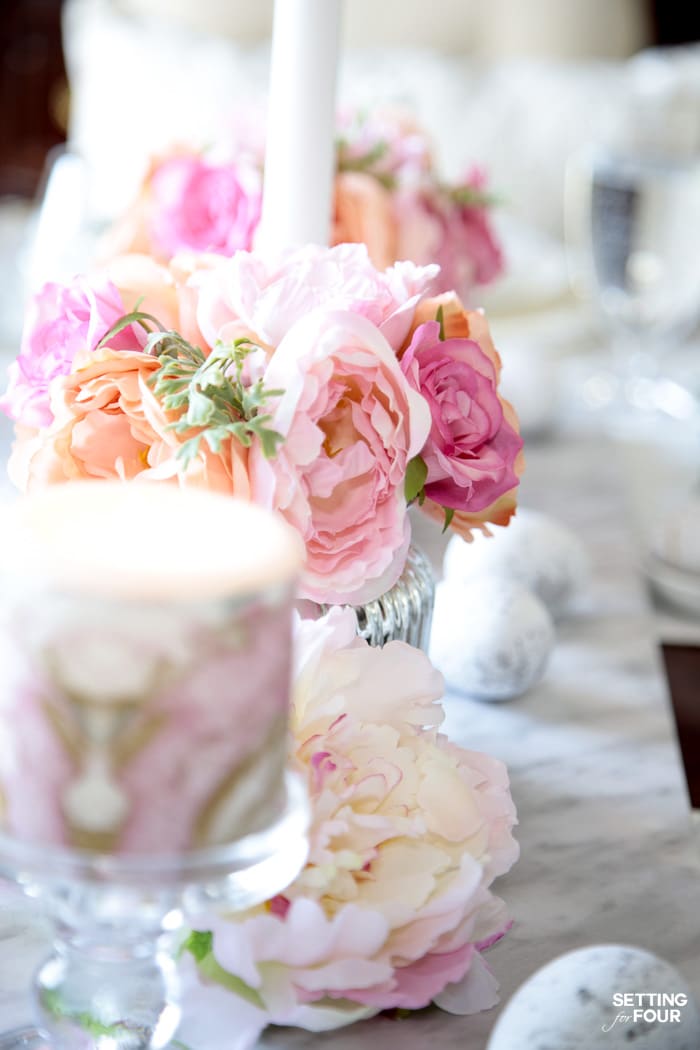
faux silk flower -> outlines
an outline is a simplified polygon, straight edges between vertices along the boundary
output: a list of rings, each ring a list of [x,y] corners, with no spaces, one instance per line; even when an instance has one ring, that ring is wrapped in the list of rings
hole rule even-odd
[[[391,266],[397,258],[411,258],[408,254],[400,255],[397,249],[398,226],[391,194],[378,180],[363,172],[341,172],[336,177],[334,185],[334,212],[332,228],[332,244],[364,243],[374,265],[380,270]]]
[[[127,311],[124,300],[114,283],[104,278],[92,280],[77,276],[69,285],[47,282],[30,301],[25,321],[20,352],[16,360],[10,365],[8,387],[0,402],[0,408],[23,427],[37,428],[49,425],[53,417],[50,405],[49,388],[53,379],[68,374],[78,353],[93,351],[110,329]],[[145,333],[134,326],[130,326],[111,339],[110,344],[114,350],[140,350],[145,342]]]
[[[75,479],[167,480],[184,485],[194,485],[246,499],[250,498],[247,458],[248,451],[232,440],[224,442],[217,455],[204,443],[184,472],[176,457],[181,442],[169,426],[171,419],[154,396],[148,382],[160,366],[156,358],[141,352],[119,351],[103,348],[91,354],[79,355],[70,374],[56,379],[51,387],[51,404],[54,420],[47,429],[18,428],[7,471],[13,483],[22,491]]]
[[[250,249],[261,212],[262,182],[259,170],[249,163],[215,162],[195,153],[177,152],[171,156],[154,160],[131,207],[107,235],[101,247],[103,256],[126,253],[145,253],[165,263],[180,252],[209,252],[228,255],[239,249]]]
[[[293,759],[306,778],[312,806],[309,862],[290,888],[265,906],[232,918],[200,915],[195,926],[210,933],[209,960],[247,989],[241,1016],[251,1021],[251,1043],[265,1023],[296,1024],[316,1031],[339,1026],[391,1007],[418,1008],[433,1000],[458,1013],[489,1008],[497,999],[495,982],[480,954],[509,928],[503,904],[490,892],[493,879],[511,868],[519,853],[511,832],[516,819],[505,768],[494,759],[451,745],[440,732],[442,680],[423,653],[399,642],[374,650],[356,637],[353,616],[336,609],[320,621],[300,623],[292,713]],[[217,981],[217,971],[205,962],[197,984],[210,995],[232,998]],[[197,1032],[194,1004],[184,1031]],[[247,1011],[252,1000],[259,1011],[252,1019]]]
[[[428,467],[428,477],[421,509],[429,516],[441,522],[445,522],[445,507],[450,509],[450,527],[469,541],[475,527],[488,534],[488,523],[507,525],[516,508],[518,483],[525,467],[517,416],[512,406],[497,391],[501,373],[501,359],[493,343],[488,323],[482,312],[466,310],[454,292],[422,300],[415,311],[413,335],[427,351],[423,371],[414,354],[409,355],[404,366],[414,384],[421,388],[431,407],[431,435],[422,454]],[[441,318],[442,339],[436,338],[438,330],[433,323],[439,311]],[[464,390],[459,385],[469,379]]]
[[[424,488],[425,496],[442,507],[474,514],[482,513],[518,484],[515,464],[523,443],[516,428],[507,418],[497,390],[497,371],[489,357],[473,339],[440,339],[440,323],[432,321],[419,326],[401,360],[402,369],[415,389],[425,397],[431,411],[431,431],[421,455],[427,469]]]
[[[18,435],[8,466],[8,472],[13,482],[23,491],[47,484],[82,478],[133,478],[147,469],[149,451],[164,437],[153,429],[144,402],[151,397],[146,380],[158,367],[157,360],[139,351],[121,351],[104,348],[78,358],[71,373],[54,380],[51,389],[52,424],[43,432],[24,431]]]
[[[276,349],[263,376],[267,388],[285,391],[267,404],[272,426],[284,440],[275,458],[266,459],[256,444],[250,450],[251,493],[255,501],[280,512],[302,534],[307,555],[301,596],[323,603],[340,602],[362,603],[378,596],[395,582],[402,570],[410,537],[404,490],[407,463],[422,449],[430,424],[428,408],[423,398],[408,385],[390,344],[367,318],[349,311],[317,309],[294,324]]]
[[[262,188],[259,174],[253,168],[231,164],[213,164],[198,156],[181,156],[167,160],[156,167],[150,178],[149,233],[157,251],[168,258],[183,250],[216,252],[227,255],[239,249],[249,249],[260,217]]]
[[[418,264],[429,262],[437,263],[441,269],[433,285],[433,292],[442,293],[454,290],[462,298],[468,300],[473,294],[473,287],[490,283],[501,273],[504,267],[503,255],[490,222],[487,207],[482,203],[462,203],[442,187],[429,186],[422,188],[412,187],[398,191],[393,202],[397,216],[396,229],[396,250],[398,258],[411,258]],[[476,194],[481,191],[482,177],[478,175],[465,189],[472,185]]]
[[[239,334],[242,328],[252,333],[265,345],[275,349],[296,322],[318,308],[350,311],[365,317],[375,325],[395,350],[401,346],[409,331],[417,304],[426,293],[438,271],[436,266],[417,267],[409,262],[398,263],[384,271],[377,270],[370,260],[365,245],[343,244],[330,249],[309,245],[268,258],[256,253],[239,252],[199,281],[198,325],[209,345]]]

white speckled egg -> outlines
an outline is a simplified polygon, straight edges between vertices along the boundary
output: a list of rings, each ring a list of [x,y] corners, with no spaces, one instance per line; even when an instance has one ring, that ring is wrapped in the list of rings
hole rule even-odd
[[[553,623],[545,606],[537,597],[520,584],[495,576],[481,578],[465,583],[443,581],[437,586],[430,647],[430,657],[454,690],[481,700],[508,700],[523,693],[542,678],[554,643]]]
[[[538,971],[525,982],[506,1005],[493,1030],[487,1050],[624,1050],[695,1050],[700,1046],[700,1015],[691,991],[680,973],[666,961],[646,951],[634,947],[610,944],[587,947],[560,956]],[[652,1004],[637,998],[642,993],[667,997]]]
[[[568,528],[550,516],[536,511],[520,508],[507,527],[489,526],[493,533],[490,538],[478,532],[471,543],[467,543],[457,536],[453,537],[447,547],[444,560],[444,575],[447,580],[471,580],[478,576],[496,574],[519,582],[537,594],[555,617],[562,613],[576,592],[583,586],[588,570],[588,558],[584,547],[576,535]]]

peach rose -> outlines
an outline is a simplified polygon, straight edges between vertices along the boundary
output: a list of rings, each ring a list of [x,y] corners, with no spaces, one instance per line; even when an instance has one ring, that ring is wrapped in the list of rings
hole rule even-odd
[[[367,247],[371,261],[377,269],[384,270],[397,260],[397,244],[398,230],[391,195],[377,179],[370,175],[359,172],[342,172],[336,176],[334,187],[334,217],[332,233],[332,244],[364,243]]]
[[[12,480],[23,491],[37,486],[81,478],[113,478],[130,479],[147,469],[150,449],[162,440],[145,416],[144,399],[152,396],[146,381],[158,367],[157,359],[141,352],[111,350],[104,348],[89,355],[83,354],[76,358],[73,372],[54,381],[50,393],[54,421],[50,427],[40,431],[24,431],[18,436],[8,468]]]
[[[177,481],[183,485],[193,484],[248,499],[250,491],[247,470],[247,451],[232,443],[218,455],[213,455],[203,441],[198,456],[183,474],[176,456],[179,445],[190,435],[178,436],[168,427],[171,420],[152,393],[148,381],[159,366],[157,358],[140,352],[116,351],[105,348],[77,358],[73,373],[55,380],[51,389],[51,405],[54,416],[54,424],[43,430],[19,429],[7,470],[14,484],[24,492],[43,485],[78,479],[142,479]]]
[[[208,346],[196,321],[197,298],[196,275],[215,266],[218,256],[181,254],[168,265],[162,265],[146,254],[131,253],[115,257],[105,267],[106,274],[119,291],[128,311],[133,310],[139,302],[138,309],[157,318],[166,329],[178,331],[188,342],[207,350]]]

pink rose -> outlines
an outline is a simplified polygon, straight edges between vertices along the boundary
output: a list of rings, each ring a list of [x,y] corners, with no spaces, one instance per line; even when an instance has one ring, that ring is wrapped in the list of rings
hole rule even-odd
[[[78,351],[92,352],[108,331],[127,311],[119,291],[112,282],[104,279],[91,281],[77,276],[68,286],[47,282],[29,303],[19,357],[9,366],[9,385],[0,402],[0,408],[16,421],[28,427],[41,427],[51,424],[53,417],[49,402],[49,385],[55,377],[69,374]],[[145,344],[145,331],[132,325],[110,340],[110,347],[115,350],[140,350]]]
[[[426,497],[443,507],[473,513],[483,512],[518,484],[515,466],[522,442],[517,430],[507,418],[497,388],[498,375],[494,363],[475,340],[466,338],[440,338],[440,324],[429,320],[418,327],[401,361],[401,366],[413,388],[421,393],[429,405],[432,423],[429,436],[421,455],[428,469],[425,490]]]
[[[234,164],[216,165],[196,156],[182,155],[166,160],[156,166],[147,185],[147,221],[152,246],[160,256],[168,259],[183,250],[215,252],[228,255],[237,250],[250,248],[254,231],[259,221],[261,205],[261,188],[259,175],[253,168]]]
[[[322,603],[345,602],[362,603],[378,596],[394,583],[402,570],[410,535],[403,488],[407,462],[422,449],[430,426],[427,403],[407,382],[391,347],[371,321],[348,311],[316,310],[296,323],[282,341],[264,373],[265,387],[285,391],[276,401],[270,401],[271,426],[286,438],[275,459],[267,460],[255,445],[251,448],[250,471],[253,500],[279,510],[300,533],[306,544],[307,559],[302,596]]]
[[[258,340],[272,347],[277,346],[295,323],[317,308],[348,311],[363,315],[379,328],[391,346],[398,350],[408,334],[417,305],[438,272],[435,266],[419,267],[409,262],[398,263],[386,271],[378,271],[371,263],[365,245],[343,244],[330,249],[312,245],[282,253],[278,258],[264,258],[258,254],[240,252],[200,279],[198,321],[201,332],[211,347],[219,339],[225,340],[243,328],[256,334]]]

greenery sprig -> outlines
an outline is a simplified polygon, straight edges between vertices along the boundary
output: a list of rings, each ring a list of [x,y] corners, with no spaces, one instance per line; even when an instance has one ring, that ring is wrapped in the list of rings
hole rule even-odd
[[[502,203],[501,198],[497,195],[487,191],[482,190],[474,185],[467,184],[459,186],[451,186],[445,185],[443,188],[448,197],[457,205],[468,208],[488,208]]]
[[[371,175],[388,190],[395,189],[397,182],[396,178],[392,173],[381,168],[380,163],[386,155],[389,149],[388,143],[381,140],[372,145],[365,153],[358,155],[352,153],[352,143],[347,139],[340,137],[336,139],[337,161],[337,167],[339,172],[358,172]]]
[[[250,339],[242,338],[229,343],[218,342],[208,356],[175,331],[167,331],[155,317],[136,309],[119,320],[100,341],[100,348],[130,324],[140,324],[148,334],[144,352],[158,358],[160,366],[149,382],[165,410],[179,415],[169,425],[178,435],[197,431],[183,443],[177,453],[184,470],[198,454],[203,440],[214,454],[219,454],[225,441],[233,437],[245,447],[250,447],[254,438],[258,438],[264,457],[273,459],[284,437],[270,426],[271,416],[266,407],[269,399],[282,395],[284,391],[267,389],[261,377],[249,384],[244,381],[245,362],[250,353],[259,348]]]

